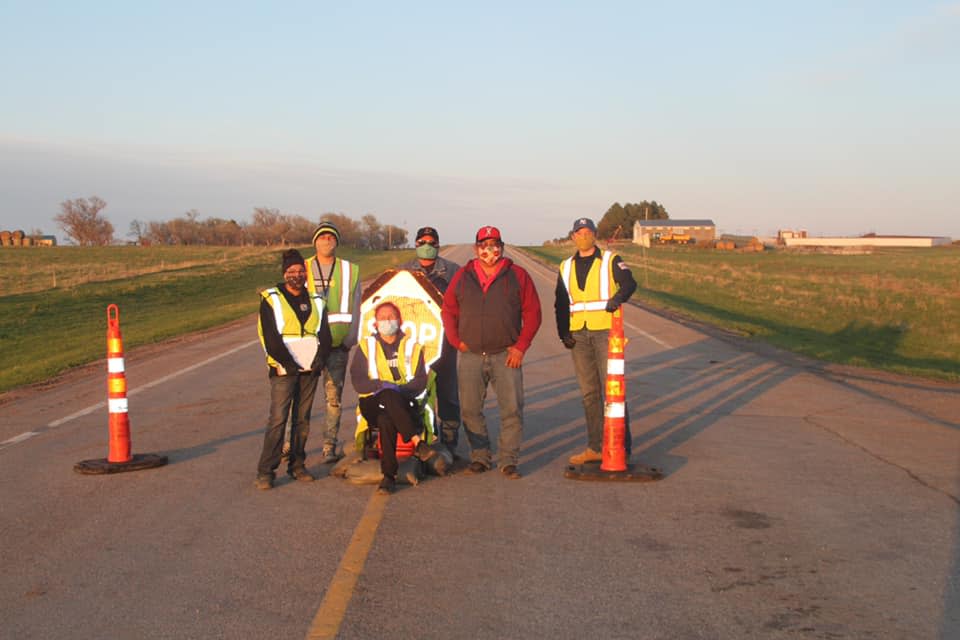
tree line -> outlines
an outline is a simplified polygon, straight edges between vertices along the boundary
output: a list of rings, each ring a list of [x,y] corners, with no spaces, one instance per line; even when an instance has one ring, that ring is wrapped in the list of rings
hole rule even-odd
[[[670,218],[664,206],[654,200],[649,201],[645,200],[637,203],[627,203],[623,205],[617,202],[612,204],[597,223],[597,238],[605,240],[629,240],[633,238],[634,223],[639,220],[665,220]],[[543,244],[564,244],[569,242],[569,234],[546,242]]]
[[[283,213],[276,208],[256,207],[249,222],[214,217],[202,218],[196,210],[191,210],[179,217],[164,221],[131,221],[127,237],[138,244],[243,246],[302,245],[311,243],[312,235],[320,220],[326,220],[335,224],[340,232],[340,246],[379,250],[404,247],[408,241],[407,230],[379,222],[374,214],[366,214],[358,221],[344,214],[328,213],[313,221],[301,215]],[[108,245],[116,242],[113,226],[102,213],[108,204],[96,195],[89,198],[78,198],[61,203],[61,213],[53,218],[69,240],[81,246]]]

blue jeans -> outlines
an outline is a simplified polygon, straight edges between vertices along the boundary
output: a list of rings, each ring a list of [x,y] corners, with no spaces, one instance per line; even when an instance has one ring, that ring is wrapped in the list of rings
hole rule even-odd
[[[326,402],[324,439],[324,445],[336,445],[340,426],[341,414],[341,401],[349,354],[349,350],[338,348],[333,348],[330,353],[321,374],[323,383]]]
[[[465,352],[459,353],[458,376],[461,414],[471,451],[471,461],[480,462],[489,468],[491,464],[490,444],[485,417],[482,410],[486,397],[488,385],[492,384],[497,397],[501,423],[498,447],[501,467],[518,464],[520,446],[522,439],[523,409],[523,380],[521,368],[512,369],[506,366],[507,351],[495,354],[480,354]]]
[[[576,375],[581,392],[586,422],[589,448],[598,452],[602,451],[604,422],[604,409],[607,368],[609,330],[592,330],[582,329],[571,333],[576,343],[571,351]],[[631,452],[631,437],[629,425],[629,417],[628,412],[625,416],[625,448],[628,456]]]
[[[305,444],[310,432],[311,409],[318,381],[316,376],[310,373],[270,377],[270,407],[262,451],[258,465],[258,475],[272,475],[280,463],[286,425],[292,406],[291,447],[288,464],[291,471],[305,466]]]

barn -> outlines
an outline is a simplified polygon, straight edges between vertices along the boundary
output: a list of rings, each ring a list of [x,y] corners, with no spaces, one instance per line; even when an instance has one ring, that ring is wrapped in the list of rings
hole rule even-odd
[[[699,244],[712,242],[716,237],[716,227],[713,221],[708,219],[701,219],[673,220],[668,219],[664,220],[639,220],[634,223],[633,242],[647,246],[660,243]]]

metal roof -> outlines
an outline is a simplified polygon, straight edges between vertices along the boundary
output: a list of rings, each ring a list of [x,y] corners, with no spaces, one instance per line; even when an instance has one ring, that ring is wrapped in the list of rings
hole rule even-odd
[[[689,219],[685,220],[663,219],[658,220],[639,220],[635,222],[642,227],[673,226],[715,226],[714,221],[707,219]]]

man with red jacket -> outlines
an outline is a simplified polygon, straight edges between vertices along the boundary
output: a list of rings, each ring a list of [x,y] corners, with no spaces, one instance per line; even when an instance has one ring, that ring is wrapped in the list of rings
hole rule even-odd
[[[483,408],[488,386],[492,383],[498,402],[501,424],[498,446],[501,472],[510,479],[521,478],[518,468],[523,418],[523,399],[522,360],[541,324],[541,304],[534,284],[528,273],[503,255],[503,242],[498,228],[487,226],[476,232],[475,257],[453,275],[444,295],[442,317],[446,339],[461,352],[457,368],[461,415],[471,450],[470,473],[483,473],[491,468],[490,444]]]

